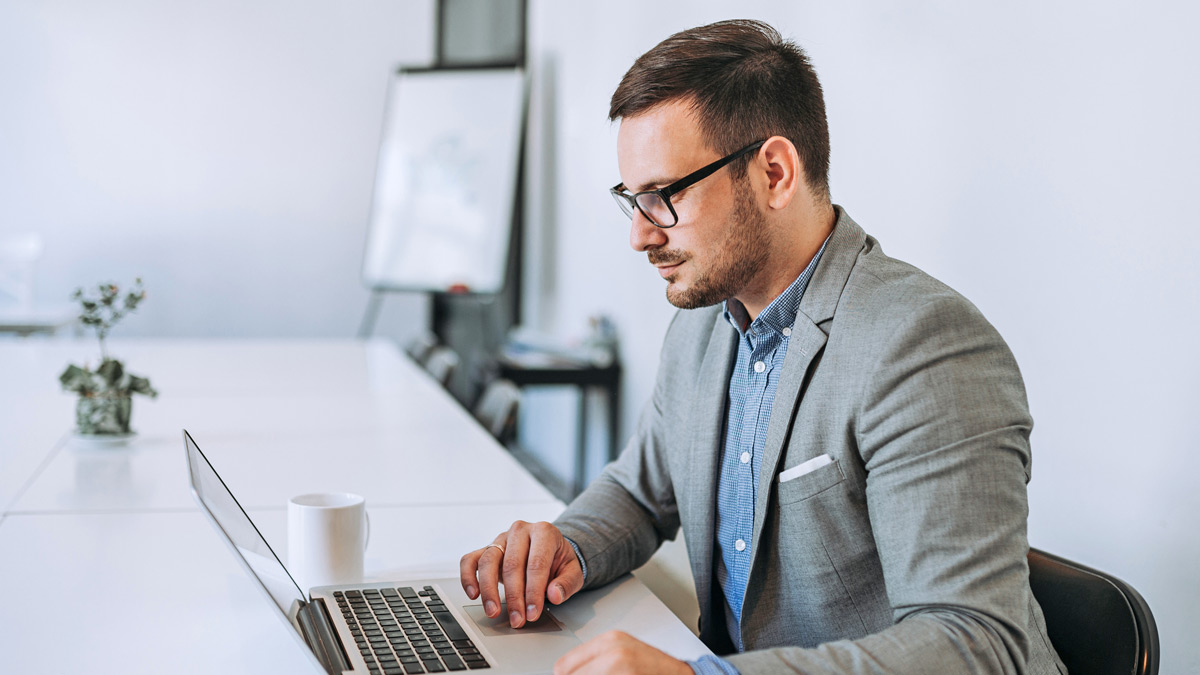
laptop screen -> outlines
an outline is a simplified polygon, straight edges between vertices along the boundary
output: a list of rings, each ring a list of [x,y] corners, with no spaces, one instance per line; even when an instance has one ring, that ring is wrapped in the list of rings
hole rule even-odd
[[[298,606],[305,602],[305,596],[249,517],[185,429],[184,434],[190,475],[194,494],[237,553],[291,623]]]

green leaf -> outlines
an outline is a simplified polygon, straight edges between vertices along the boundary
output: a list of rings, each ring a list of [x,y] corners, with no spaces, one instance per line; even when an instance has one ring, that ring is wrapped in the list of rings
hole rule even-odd
[[[130,391],[144,395],[153,398],[157,397],[158,393],[150,384],[149,379],[130,375]]]
[[[114,359],[106,359],[101,364],[96,373],[102,377],[109,387],[115,387],[121,379],[124,372],[123,364],[119,361]]]
[[[69,365],[65,371],[59,377],[61,384],[64,390],[83,394],[91,390],[91,372],[74,365]]]

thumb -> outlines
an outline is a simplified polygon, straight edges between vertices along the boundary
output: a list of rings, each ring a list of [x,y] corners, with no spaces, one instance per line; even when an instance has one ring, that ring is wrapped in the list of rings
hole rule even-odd
[[[547,598],[555,605],[561,604],[576,593],[582,589],[584,581],[582,569],[578,560],[572,553],[571,559],[558,570],[558,575],[550,580],[547,590]]]

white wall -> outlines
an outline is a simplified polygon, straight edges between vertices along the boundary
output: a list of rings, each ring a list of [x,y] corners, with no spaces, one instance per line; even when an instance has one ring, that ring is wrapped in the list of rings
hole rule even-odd
[[[989,7],[978,3],[786,3],[748,0],[736,5],[740,15],[766,19],[808,48],[826,88],[833,144],[833,195],[891,254],[915,263],[967,294],[1005,334],[1022,365],[1035,418],[1031,543],[1121,575],[1144,593],[1157,614],[1165,648],[1164,673],[1200,671],[1200,650],[1189,633],[1200,625],[1196,489],[1200,362],[1196,354],[1200,239],[1188,203],[1200,184],[1195,26],[1200,13],[1193,5],[1070,0]],[[367,299],[358,279],[387,74],[394,64],[428,62],[432,49],[432,0],[261,1],[7,0],[0,4],[0,233],[37,230],[47,238],[38,297],[53,303],[79,284],[144,275],[152,297],[119,334],[177,336],[343,336],[353,334]],[[672,313],[655,272],[627,247],[627,225],[605,192],[616,180],[615,130],[605,119],[610,92],[635,58],[674,30],[731,16],[725,1],[571,3],[531,0],[531,56],[538,98],[534,101],[526,301],[533,324],[565,334],[579,334],[589,314],[609,313],[622,331],[626,431],[651,388],[661,337]],[[396,331],[424,324],[421,302],[388,302]],[[563,430],[543,417],[532,435],[550,439]]]
[[[126,282],[143,275],[150,298],[118,331],[120,335],[250,336],[353,336],[367,301],[359,277],[386,86],[390,71],[400,63],[428,64],[433,53],[433,0],[284,1],[180,0],[165,3],[148,0],[4,0],[0,12],[0,234],[35,231],[43,235],[47,248],[37,273],[39,303],[63,302],[75,286],[107,280]],[[412,298],[388,302],[388,319],[397,330],[424,323],[424,304]]]
[[[1164,646],[1163,672],[1200,672],[1200,648],[1191,634],[1200,624],[1197,522],[1200,431],[1199,342],[1200,238],[1191,203],[1200,184],[1200,95],[1197,90],[1200,49],[1193,35],[1200,13],[1192,4],[1067,1],[991,5],[976,3],[783,3],[756,0],[738,3],[738,15],[768,20],[808,50],[824,84],[832,132],[832,194],[891,254],[916,264],[972,298],[1006,337],[1021,363],[1035,420],[1030,543],[1116,574],[1140,589],[1156,612]],[[663,284],[642,256],[627,249],[628,224],[605,191],[618,180],[613,127],[605,119],[609,95],[633,59],[673,31],[732,16],[725,1],[579,4],[533,0],[530,50],[547,100],[534,100],[543,117],[533,127],[551,135],[540,148],[542,211],[531,223],[540,279],[526,294],[535,318],[546,328],[576,333],[589,314],[610,313],[620,327],[627,376],[625,431],[651,390],[659,343],[673,310],[663,299]]]

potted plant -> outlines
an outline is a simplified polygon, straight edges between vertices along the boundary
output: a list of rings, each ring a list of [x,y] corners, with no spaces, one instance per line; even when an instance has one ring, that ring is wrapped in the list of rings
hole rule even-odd
[[[79,394],[76,409],[76,434],[86,437],[118,439],[131,436],[130,423],[133,394],[142,394],[153,398],[157,396],[148,379],[136,376],[128,372],[121,361],[109,356],[106,346],[106,338],[114,326],[129,313],[134,311],[146,296],[140,277],[132,289],[122,297],[118,285],[110,283],[99,284],[94,295],[85,293],[81,287],[70,296],[82,306],[79,321],[84,327],[94,330],[100,343],[101,361],[93,371],[86,362],[82,368],[71,363],[59,377],[63,390]]]

